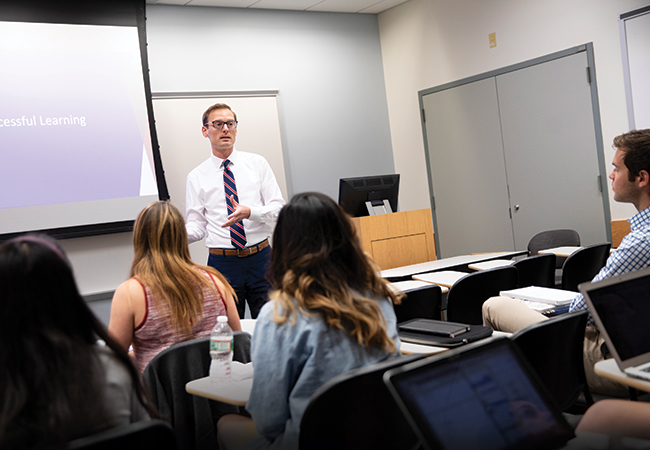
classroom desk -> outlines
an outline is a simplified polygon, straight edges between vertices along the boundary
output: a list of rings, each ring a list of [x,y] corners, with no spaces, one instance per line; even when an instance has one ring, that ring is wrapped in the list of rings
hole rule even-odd
[[[188,382],[186,385],[186,391],[190,394],[199,396],[229,404],[239,406],[245,406],[249,398],[252,387],[253,377],[240,380],[232,380],[229,382],[212,382],[208,376]],[[423,353],[428,356],[437,354],[449,350],[449,348],[432,346],[401,342],[401,350],[403,354]]]
[[[432,284],[427,282],[415,280],[408,280],[404,281],[389,283],[389,288],[402,292],[406,294],[411,291],[430,286]],[[441,289],[442,294],[447,293],[449,289],[443,286],[439,286]]]
[[[186,392],[195,395],[238,406],[245,406],[251,393],[253,379],[249,378],[241,380],[232,381],[227,383],[221,382],[212,382],[209,377],[206,377],[191,381],[186,384]]]
[[[594,367],[595,373],[600,376],[606,378],[616,381],[626,386],[647,392],[650,392],[650,382],[629,376],[620,370],[615,359],[614,358],[597,362]]]
[[[578,246],[563,246],[561,247],[557,247],[538,251],[539,254],[554,254],[561,257],[567,257],[584,247]]]
[[[475,263],[469,264],[467,268],[478,271],[487,270],[494,268],[506,267],[512,265],[515,261],[513,260],[497,259],[493,260]]]
[[[236,380],[226,383],[214,383],[207,377],[191,381],[186,384],[186,392],[195,395],[238,406],[245,406],[248,400],[252,386],[253,378],[248,378],[241,380]],[[400,349],[403,354],[410,354],[421,353],[429,356],[442,353],[451,349],[448,348],[410,343],[402,341]],[[494,331],[492,337],[511,336],[512,334],[498,331]]]
[[[401,281],[409,279],[414,275],[430,272],[445,270],[452,270],[455,268],[466,268],[468,264],[498,259],[512,258],[518,256],[526,255],[528,251],[511,251],[509,252],[503,252],[483,254],[468,255],[464,255],[430,261],[381,271],[380,276],[391,281]]]
[[[461,278],[469,274],[465,272],[451,271],[439,271],[435,272],[413,275],[413,279],[416,280],[441,286],[443,287],[450,288]]]

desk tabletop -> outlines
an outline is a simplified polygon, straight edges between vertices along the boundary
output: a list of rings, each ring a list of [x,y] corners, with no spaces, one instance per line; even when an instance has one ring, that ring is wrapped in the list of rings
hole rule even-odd
[[[556,256],[567,257],[584,247],[578,246],[563,246],[561,247],[557,247],[538,251],[539,254],[555,254]]]
[[[496,259],[501,259],[512,258],[516,256],[526,255],[528,251],[511,251],[504,252],[469,255],[464,255],[440,259],[432,261],[380,271],[381,278],[393,278],[410,277],[413,275],[441,270],[457,266],[466,265],[478,262]]]
[[[250,396],[253,381],[252,377],[239,380],[234,379],[229,382],[212,381],[208,376],[188,382],[185,387],[186,391],[190,394],[233,405],[240,406],[245,406]],[[444,352],[449,350],[449,348],[423,345],[401,342],[401,352],[404,354],[421,354],[432,355]]]
[[[413,275],[413,279],[450,288],[461,278],[469,274],[468,273],[455,271],[438,271],[440,272],[425,273],[423,274]]]
[[[602,377],[616,381],[624,385],[647,392],[650,392],[650,382],[629,376],[620,370],[615,359],[609,359],[600,361],[595,364],[594,369],[595,373]]]
[[[425,287],[430,287],[432,283],[424,282],[426,281],[410,280],[389,283],[389,287],[405,293]],[[448,292],[448,288],[443,286],[439,286],[443,294]]]
[[[253,378],[248,378],[241,380],[232,380],[229,382],[214,382],[209,377],[206,377],[191,381],[186,384],[186,392],[191,394],[234,405],[241,406],[245,406],[249,398],[252,387]]]
[[[468,266],[470,269],[479,271],[502,267],[506,267],[513,264],[515,262],[514,260],[496,259],[497,260],[492,260],[475,263],[469,264]]]
[[[234,379],[229,382],[214,382],[209,377],[205,377],[191,381],[186,384],[186,391],[190,394],[238,406],[245,406],[249,398],[252,387],[253,377],[237,380]],[[416,344],[401,341],[400,353],[407,354],[425,354],[428,356],[446,352],[450,348]],[[495,331],[492,337],[509,336],[512,334]]]

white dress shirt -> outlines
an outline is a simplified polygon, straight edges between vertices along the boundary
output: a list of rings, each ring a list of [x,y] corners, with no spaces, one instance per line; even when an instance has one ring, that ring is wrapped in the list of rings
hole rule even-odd
[[[206,247],[211,248],[234,248],[231,242],[229,226],[221,229],[221,225],[227,221],[228,212],[225,199],[223,180],[223,160],[212,155],[188,175],[186,189],[186,227],[190,243],[206,238]],[[234,175],[240,204],[251,208],[250,218],[243,221],[248,247],[263,241],[271,235],[280,210],[285,203],[275,177],[267,161],[260,155],[234,150],[227,159],[231,162],[229,166]]]

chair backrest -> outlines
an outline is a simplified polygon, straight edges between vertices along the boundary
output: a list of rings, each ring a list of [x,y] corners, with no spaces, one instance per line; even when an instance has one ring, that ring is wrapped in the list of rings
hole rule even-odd
[[[562,411],[566,411],[575,401],[582,391],[589,404],[593,403],[588,387],[584,370],[583,359],[583,343],[587,318],[587,310],[564,314],[539,322],[519,331],[511,337],[523,353],[548,389]]]
[[[422,318],[440,320],[441,314],[442,292],[439,286],[432,284],[428,286],[406,291],[406,295],[400,304],[393,305],[397,319],[397,323],[401,323],[411,319]]]
[[[596,274],[605,266],[611,247],[611,243],[603,243],[582,248],[571,255],[567,258],[562,269],[562,289],[578,292],[578,285],[583,282],[591,281]]]
[[[148,420],[118,427],[103,431],[99,433],[72,441],[65,446],[62,450],[111,450],[115,449],[126,450],[142,450],[148,448],[159,450],[177,450],[176,437],[171,427],[167,422],[160,420]]]
[[[558,229],[554,230],[549,230],[540,232],[531,238],[528,244],[528,251],[530,256],[536,255],[541,250],[563,246],[580,246],[580,237],[577,231],[569,229]],[[556,268],[561,268],[565,260],[563,256],[556,258]]]
[[[153,402],[164,417],[173,427],[177,435],[180,449],[213,449],[218,448],[216,432],[216,421],[225,414],[242,412],[240,407],[210,400],[190,394],[185,391],[185,386],[189,381],[208,376],[211,359],[209,352],[210,336],[176,344],[156,355],[147,366],[143,374],[143,378],[151,394]],[[233,360],[245,363],[250,362],[250,334],[245,332],[234,332],[234,349]]]
[[[331,380],[319,388],[312,396],[302,418],[300,428],[300,449],[315,450],[398,450],[402,449],[407,450],[414,448],[418,440],[382,380],[384,372],[392,368],[421,359],[423,355],[413,354],[392,359],[343,374]]]
[[[454,283],[448,293],[447,302],[447,317],[448,321],[470,324],[483,325],[482,305],[488,298],[499,295],[500,291],[517,288],[518,274],[516,267],[508,266],[476,272],[463,277]]]
[[[537,286],[555,288],[555,276],[556,256],[553,254],[539,254],[519,260],[512,265],[518,269],[518,287]]]

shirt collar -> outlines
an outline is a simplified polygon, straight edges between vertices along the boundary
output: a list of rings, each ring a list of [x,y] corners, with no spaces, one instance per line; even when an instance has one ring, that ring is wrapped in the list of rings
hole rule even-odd
[[[223,163],[225,160],[217,157],[213,154],[211,152],[211,158],[215,164],[219,169],[223,169]],[[236,149],[233,149],[233,151],[227,159],[233,164],[236,165],[236,164],[238,160],[238,153]]]
[[[650,222],[650,207],[648,207],[641,211],[640,211],[630,218],[628,221],[632,230],[633,230],[641,226]]]

